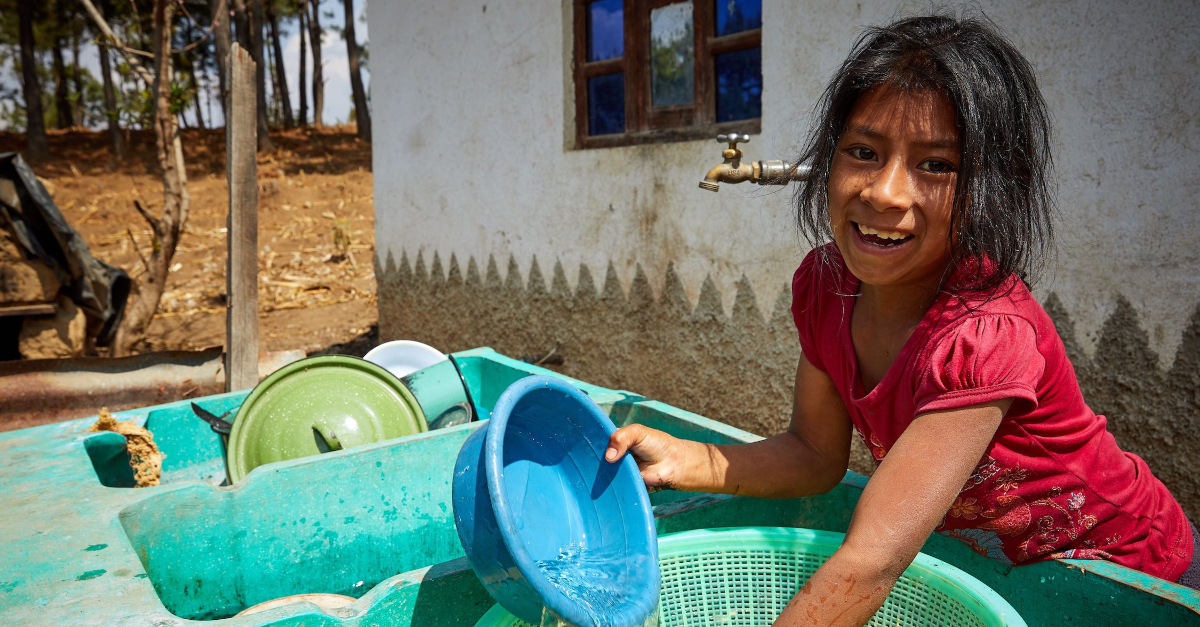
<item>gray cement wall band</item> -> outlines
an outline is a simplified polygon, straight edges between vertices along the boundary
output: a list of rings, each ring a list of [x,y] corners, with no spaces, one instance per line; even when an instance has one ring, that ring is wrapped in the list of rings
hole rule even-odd
[[[570,287],[564,265],[556,261],[548,284],[536,257],[526,278],[511,257],[507,274],[501,277],[496,259],[489,255],[483,274],[474,256],[468,259],[465,274],[456,255],[451,254],[447,269],[436,252],[428,269],[421,254],[413,265],[404,251],[398,263],[392,256],[375,268],[379,282],[380,340],[415,339],[448,352],[486,345],[510,356],[543,355],[552,350],[565,359],[560,372],[600,385],[639,393],[764,436],[783,431],[789,421],[795,369],[800,352],[790,309],[790,289],[785,285],[775,292],[772,309],[762,312],[752,286],[743,279],[732,296],[732,314],[726,315],[718,288],[706,279],[694,308],[688,300],[679,275],[670,264],[662,278],[663,289],[656,295],[647,274],[638,266],[628,294],[623,290],[611,263],[600,281],[587,265],[578,266],[575,290]],[[1108,427],[1124,450],[1142,456],[1182,503],[1192,519],[1200,518],[1200,478],[1195,471],[1194,452],[1200,449],[1200,306],[1194,310],[1170,370],[1161,372],[1133,306],[1119,297],[1101,333],[1100,350],[1090,358],[1079,349],[1073,323],[1054,294],[1043,302],[1064,341],[1090,408],[1108,417]],[[859,439],[854,438],[851,468],[869,475],[875,466]]]

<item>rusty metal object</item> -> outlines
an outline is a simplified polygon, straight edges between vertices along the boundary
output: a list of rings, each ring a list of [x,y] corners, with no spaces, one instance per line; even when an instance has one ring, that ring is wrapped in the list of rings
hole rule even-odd
[[[44,359],[0,363],[0,432],[97,414],[102,406],[117,411],[224,392],[225,373],[219,348],[196,352],[174,351],[115,358]],[[260,380],[281,367],[305,357],[303,350],[260,353],[258,367]]]
[[[718,135],[717,142],[728,143],[728,147],[722,153],[724,161],[708,171],[698,186],[702,189],[715,192],[719,191],[719,183],[723,182],[733,184],[749,181],[763,185],[785,185],[795,180],[804,180],[809,177],[811,170],[809,166],[778,160],[765,160],[747,163],[742,162],[743,153],[736,144],[749,142],[749,135],[740,135],[736,134]]]

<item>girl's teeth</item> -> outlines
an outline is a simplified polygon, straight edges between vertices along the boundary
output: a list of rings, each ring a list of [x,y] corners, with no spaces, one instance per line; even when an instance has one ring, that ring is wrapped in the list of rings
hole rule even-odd
[[[868,235],[874,235],[884,239],[899,240],[904,239],[909,236],[899,232],[889,231],[881,231],[859,224],[858,223],[858,228],[861,233]]]

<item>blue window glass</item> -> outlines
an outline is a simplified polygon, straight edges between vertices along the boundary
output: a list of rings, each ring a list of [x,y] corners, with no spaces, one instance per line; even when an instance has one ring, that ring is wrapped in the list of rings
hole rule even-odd
[[[623,56],[624,42],[623,19],[623,0],[600,0],[587,5],[587,62],[598,61]]]
[[[762,27],[762,0],[714,0],[715,35],[719,37],[748,30],[756,29]]]
[[[587,82],[588,116],[588,135],[618,134],[625,132],[625,103],[624,72],[590,77]]]
[[[761,117],[761,98],[763,82],[761,68],[761,48],[750,48],[715,56],[716,94],[716,121],[721,122]]]

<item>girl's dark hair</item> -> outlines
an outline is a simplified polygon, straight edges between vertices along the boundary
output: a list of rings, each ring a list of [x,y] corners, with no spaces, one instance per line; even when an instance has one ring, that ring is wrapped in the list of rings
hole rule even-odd
[[[859,37],[846,61],[832,78],[818,105],[817,119],[800,162],[812,164],[812,177],[798,186],[795,199],[800,230],[814,247],[832,239],[828,205],[829,174],[832,160],[849,114],[862,94],[879,86],[908,92],[930,90],[946,95],[956,110],[962,150],[951,217],[952,237],[957,241],[941,289],[959,293],[989,293],[1015,274],[1028,283],[1036,277],[1053,249],[1052,211],[1054,206],[1049,115],[1030,63],[984,18],[959,18],[941,15],[903,19],[884,27],[869,28]],[[964,265],[967,272],[953,272]]]

